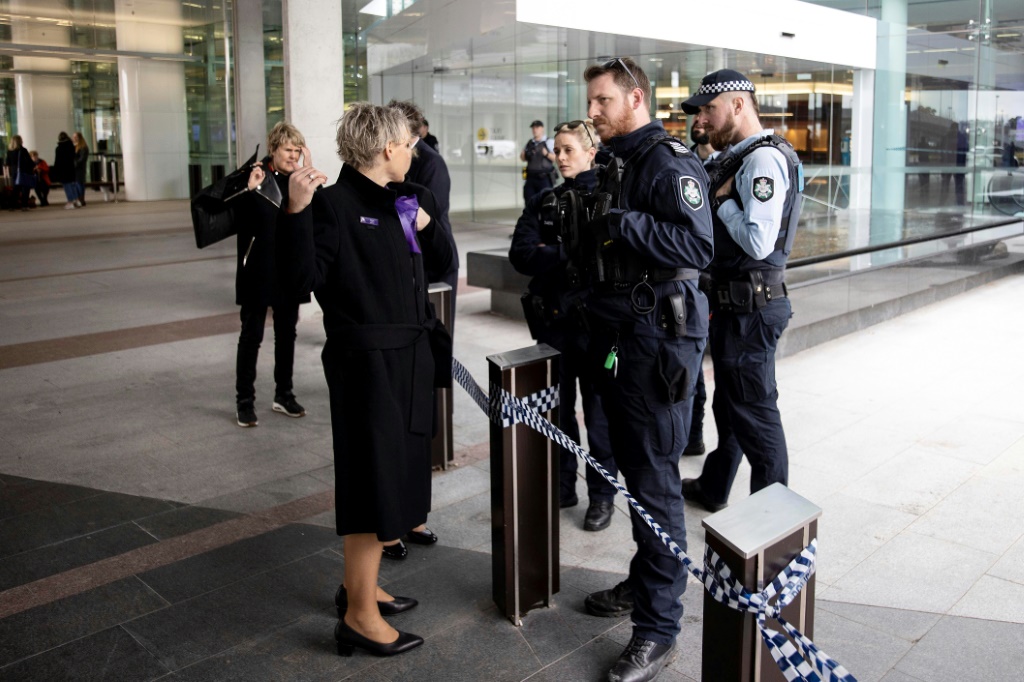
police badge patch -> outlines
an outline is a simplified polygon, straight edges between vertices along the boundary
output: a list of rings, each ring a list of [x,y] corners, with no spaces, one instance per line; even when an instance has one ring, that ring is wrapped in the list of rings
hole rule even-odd
[[[762,203],[768,202],[774,195],[774,180],[769,177],[763,176],[754,178],[752,185],[752,194],[755,199]]]
[[[679,181],[681,196],[685,204],[692,210],[697,211],[703,207],[704,203],[704,198],[699,184],[695,178],[691,176],[680,176]]]

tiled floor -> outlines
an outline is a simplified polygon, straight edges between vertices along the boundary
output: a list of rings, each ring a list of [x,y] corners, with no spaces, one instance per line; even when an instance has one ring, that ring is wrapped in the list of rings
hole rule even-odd
[[[195,250],[184,201],[0,214],[0,680],[599,680],[629,637],[629,621],[591,618],[582,609],[584,595],[621,579],[633,544],[622,499],[611,528],[598,534],[581,531],[584,505],[562,512],[561,529],[562,588],[550,609],[532,611],[518,629],[499,615],[491,599],[488,423],[465,392],[455,391],[456,467],[435,474],[431,525],[442,538],[436,547],[411,547],[409,561],[382,566],[382,580],[392,592],[418,597],[422,606],[393,620],[396,626],[426,636],[426,646],[394,659],[335,655],[333,594],[344,566],[333,524],[333,469],[326,393],[319,358],[324,333],[316,317],[300,322],[295,384],[308,417],[288,420],[268,410],[273,368],[270,333],[260,360],[258,386],[259,429],[234,427],[232,396],[237,310],[233,305],[234,244]],[[791,488],[822,507],[815,642],[863,681],[1018,680],[1024,665],[1024,418],[1019,397],[1024,365],[1017,356],[1024,322],[1015,312],[1024,289],[1024,277],[1012,277],[783,359],[778,368],[783,416],[791,451]],[[455,354],[479,380],[486,377],[486,355],[531,344],[524,325],[487,314],[487,291],[461,290]],[[690,583],[679,656],[658,680],[699,680],[703,603],[699,584]],[[462,261],[469,250],[507,246],[510,226],[459,223]],[[688,506],[686,520],[691,554],[701,553],[704,512]],[[733,503],[745,496],[749,478],[744,465],[732,494]],[[704,458],[684,458],[682,475],[696,475]],[[709,414],[705,440],[713,448],[715,431]]]

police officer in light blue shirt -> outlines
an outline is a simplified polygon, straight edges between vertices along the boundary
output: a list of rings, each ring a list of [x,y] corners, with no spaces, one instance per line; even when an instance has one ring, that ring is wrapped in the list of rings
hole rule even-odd
[[[728,148],[710,167],[715,253],[710,268],[712,283],[709,297],[712,313],[708,340],[717,382],[712,406],[718,431],[718,447],[707,456],[700,478],[682,480],[683,497],[714,512],[725,507],[740,461],[745,453],[751,465],[751,493],[776,482],[788,484],[788,452],[779,410],[775,370],[775,351],[792,313],[783,279],[799,216],[802,167],[791,146],[784,139],[761,127],[753,82],[734,70],[724,69],[705,76],[697,93],[683,104],[684,111],[696,115],[716,149]]]

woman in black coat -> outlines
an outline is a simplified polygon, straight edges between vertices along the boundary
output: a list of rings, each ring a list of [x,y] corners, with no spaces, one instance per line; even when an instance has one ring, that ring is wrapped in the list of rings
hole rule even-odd
[[[341,617],[335,632],[340,655],[350,655],[356,646],[376,655],[396,655],[422,644],[422,638],[395,630],[382,618],[414,607],[416,600],[389,595],[377,585],[383,542],[398,538],[425,520],[430,507],[431,447],[435,385],[450,377],[450,338],[434,316],[427,298],[426,263],[434,270],[448,268],[452,255],[450,244],[430,213],[437,210],[429,190],[402,182],[411,164],[413,136],[399,110],[357,102],[342,116],[337,133],[338,154],[345,163],[337,183],[314,195],[313,189],[327,180],[312,164],[305,148],[303,165],[289,180],[289,244],[293,251],[281,265],[291,264],[292,287],[300,291],[312,289],[323,311],[327,340],[321,357],[329,389],[336,475],[336,517],[338,534],[344,536],[345,576],[335,598]]]
[[[14,190],[18,206],[12,206],[10,210],[19,208],[23,211],[27,211],[29,207],[29,199],[31,190],[35,185],[34,163],[31,159],[30,154],[24,147],[21,135],[13,135],[9,144],[5,160],[5,172]]]
[[[300,303],[309,302],[308,290],[297,295],[283,291],[279,283],[276,246],[279,220],[286,210],[288,198],[288,177],[297,169],[302,146],[306,143],[300,131],[287,122],[278,122],[267,137],[270,154],[253,168],[248,183],[249,192],[238,199],[238,210],[236,214],[237,236],[236,302],[240,307],[241,328],[236,357],[236,422],[241,427],[256,427],[258,423],[255,407],[255,384],[259,349],[263,340],[268,308],[273,308],[275,354],[273,411],[295,418],[305,416],[305,410],[297,401],[293,392],[293,372],[296,331]],[[282,202],[280,208],[255,191],[263,182],[276,182],[281,191]]]
[[[67,201],[65,209],[76,209],[75,201],[77,194],[77,190],[75,186],[75,147],[67,133],[62,131],[58,136],[58,143],[55,149],[54,163],[51,169],[51,181],[61,183],[64,190]]]

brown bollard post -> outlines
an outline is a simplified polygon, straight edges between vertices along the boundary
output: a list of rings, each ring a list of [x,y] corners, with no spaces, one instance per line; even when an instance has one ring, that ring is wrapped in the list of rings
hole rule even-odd
[[[453,436],[453,392],[451,388],[441,388],[437,390],[436,406],[436,414],[437,432],[432,441],[431,463],[434,469],[447,469],[448,465],[454,459]],[[429,300],[434,306],[437,316],[447,329],[452,329],[450,298],[451,294],[451,286],[445,283],[439,282],[429,284],[428,291]]]
[[[821,509],[782,484],[775,483],[703,520],[707,545],[717,552],[733,572],[734,577],[753,593],[763,589],[817,536],[817,522]],[[769,653],[759,633],[755,615],[734,610],[716,601],[705,590],[704,597],[702,658],[702,679],[720,682],[785,682],[785,677]],[[814,575],[790,605],[782,610],[783,617],[809,638],[813,639],[815,579]],[[777,623],[774,629],[784,633]]]
[[[499,419],[491,422],[491,506],[493,598],[500,610],[517,626],[521,625],[521,615],[538,606],[550,606],[553,595],[559,591],[559,509],[558,504],[559,446],[522,422],[504,428]],[[559,352],[544,344],[488,356],[491,400],[502,389],[514,397],[524,398],[558,383]],[[540,413],[544,418],[557,425],[558,407]]]

